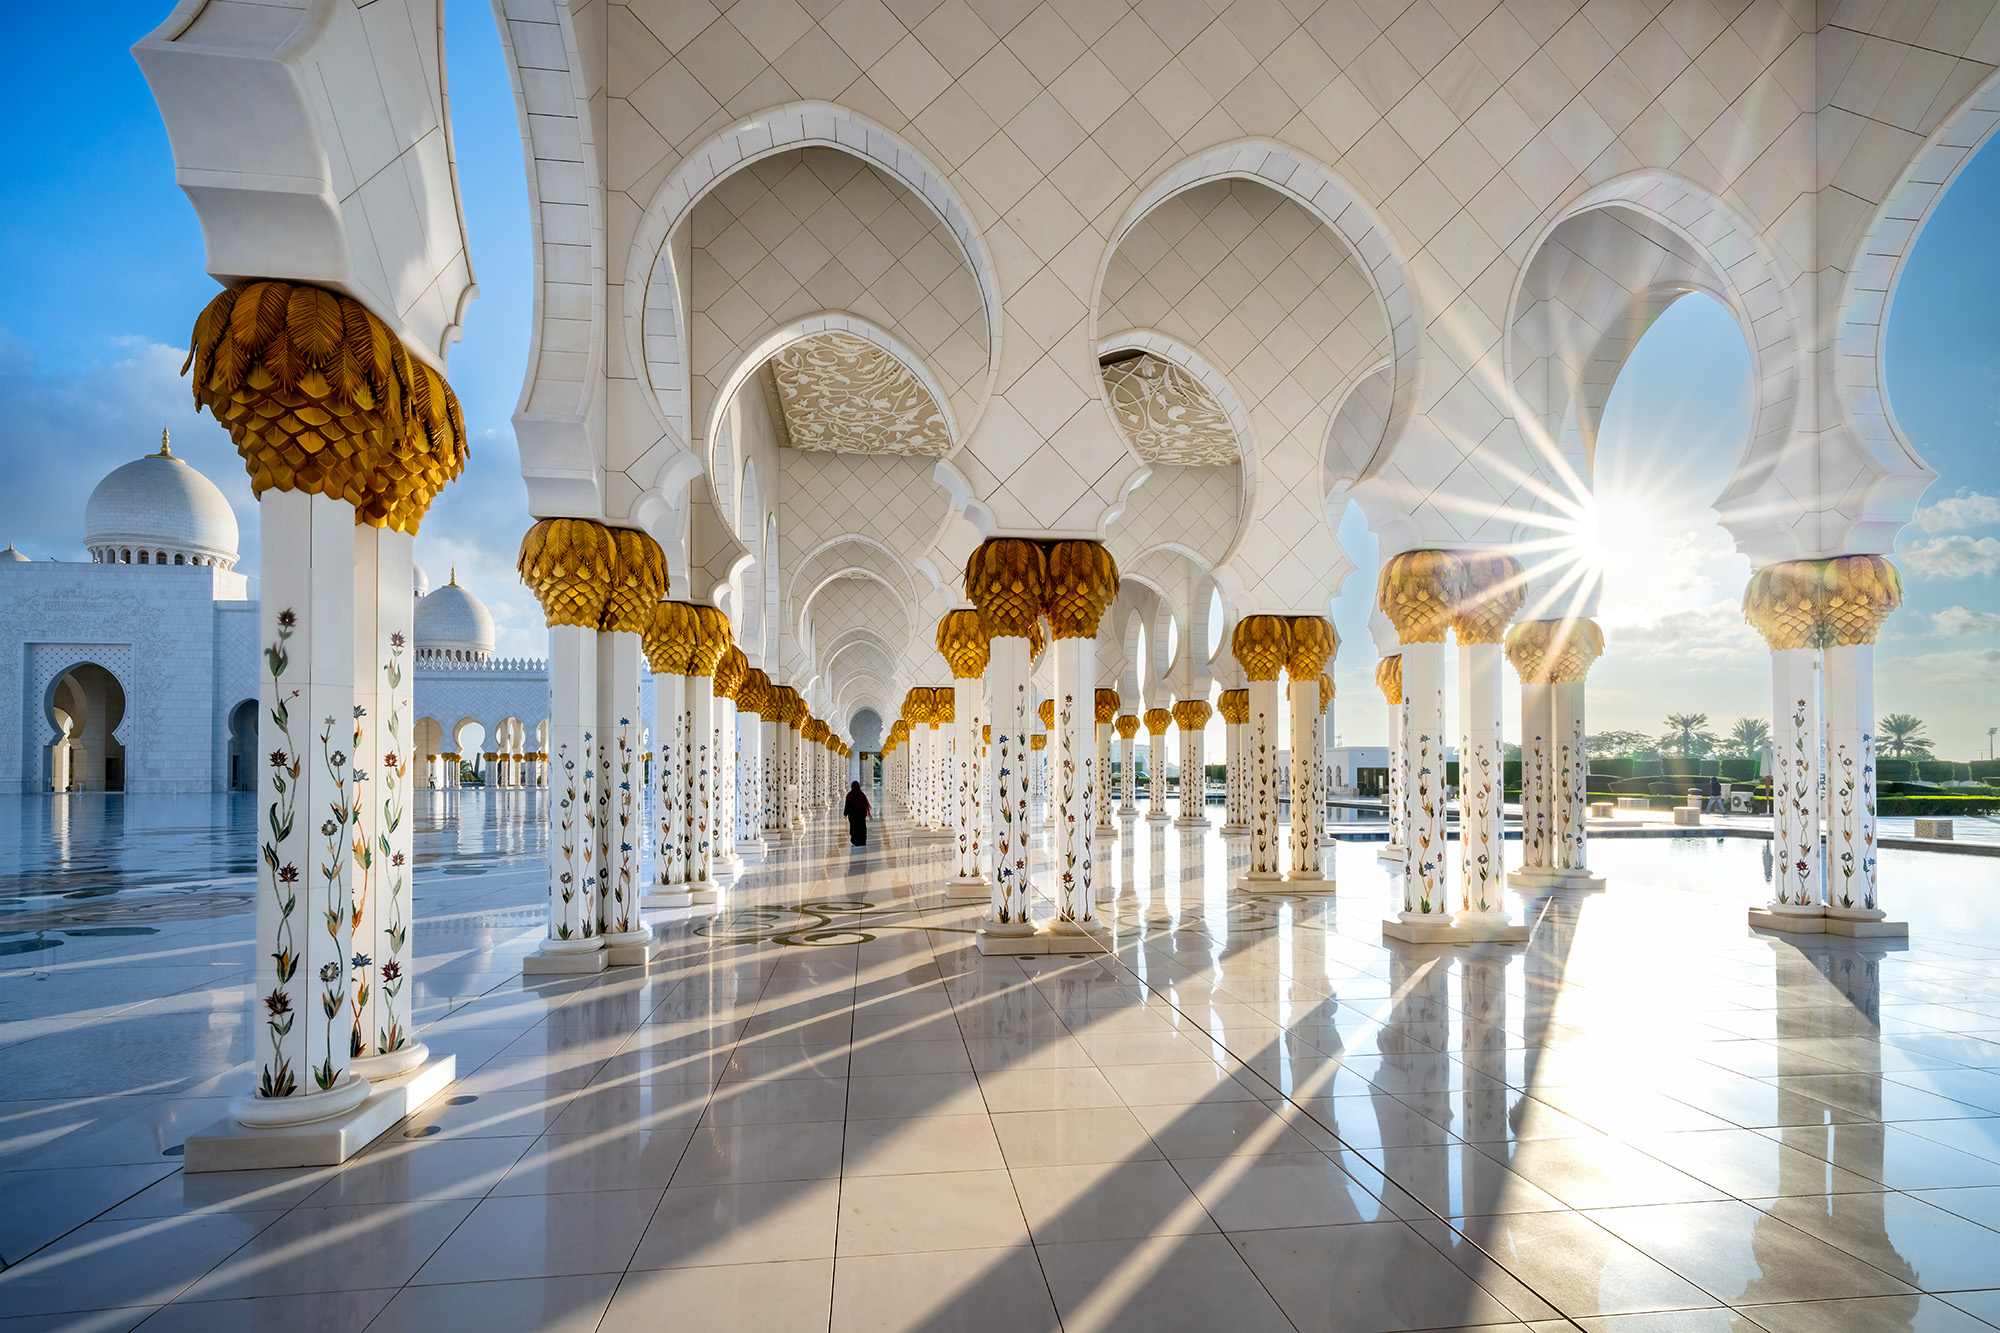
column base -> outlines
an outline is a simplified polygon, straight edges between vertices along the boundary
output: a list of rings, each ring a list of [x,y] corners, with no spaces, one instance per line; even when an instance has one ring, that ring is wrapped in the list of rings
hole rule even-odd
[[[1406,848],[1402,845],[1391,842],[1377,852],[1376,859],[1380,862],[1405,863],[1407,859]]]
[[[429,1058],[429,1048],[422,1042],[410,1042],[398,1050],[376,1055],[350,1058],[348,1069],[352,1076],[368,1080],[373,1085],[401,1076],[423,1065]]]
[[[1148,823],[1165,825],[1171,821],[1171,816],[1163,812],[1148,813],[1145,818]]]
[[[916,829],[914,836],[916,840],[925,842],[948,841],[955,841],[957,835],[955,830],[949,829],[932,829]]]
[[[1049,933],[1053,938],[1074,940],[1087,939],[1103,941],[1108,939],[1111,933],[1109,927],[1100,920],[1093,919],[1087,922],[1057,918],[1050,923]]]
[[[1174,827],[1195,830],[1210,828],[1210,821],[1204,817],[1196,816],[1182,816],[1174,820]]]
[[[1748,923],[1751,928],[1776,933],[1803,935],[1825,934],[1853,938],[1908,938],[1908,923],[1887,920],[1884,913],[1850,909],[1815,908],[1803,909],[1773,904],[1748,910]]]
[[[685,886],[694,905],[715,905],[719,900],[720,885],[714,878],[705,878],[701,880],[690,882]]]
[[[982,876],[969,878],[956,877],[948,881],[946,887],[946,898],[950,901],[980,901],[989,899],[991,895],[991,884]]]
[[[1333,896],[1336,892],[1336,881],[1323,873],[1300,873],[1294,872],[1285,877],[1284,892],[1308,896]]]
[[[1282,872],[1268,871],[1253,871],[1237,876],[1233,882],[1233,887],[1242,891],[1255,892],[1267,892],[1282,888],[1286,879]]]
[[[648,928],[634,931],[605,933],[600,935],[607,966],[644,966],[650,963],[654,947],[652,931]]]
[[[1223,836],[1235,836],[1244,835],[1250,833],[1250,827],[1246,824],[1231,822],[1225,822],[1218,830]]]
[[[668,885],[651,885],[641,893],[640,906],[644,910],[692,907],[695,901],[690,885],[684,883]]]
[[[766,846],[761,839],[751,839],[747,840],[739,840],[735,843],[734,852],[739,857],[746,854],[760,854],[766,850]]]
[[[1509,884],[1517,888],[1530,889],[1558,889],[1588,891],[1602,891],[1606,886],[1606,879],[1586,869],[1561,869],[1542,867],[1529,867],[1509,872],[1506,877]]]
[[[1415,944],[1463,945],[1477,943],[1526,943],[1530,938],[1530,927],[1524,924],[1473,918],[1458,920],[1441,914],[1412,920],[1385,918],[1381,929],[1383,939]]]
[[[1908,923],[1888,920],[1885,912],[1879,909],[1842,908],[1828,904],[1824,909],[1826,933],[1852,938],[1907,938],[1909,933]]]
[[[183,1167],[185,1173],[329,1166],[341,1164],[442,1092],[455,1080],[456,1056],[444,1056],[377,1083],[356,1079],[365,1089],[362,1099],[345,1110],[300,1124],[256,1126],[241,1124],[232,1114],[185,1141]],[[288,1101],[294,1099],[252,1099],[266,1101]]]
[[[1051,929],[1034,930],[1026,934],[1011,935],[994,933],[982,927],[977,937],[979,950],[983,956],[1014,957],[1101,951],[1104,941],[1096,933],[1059,933]]]
[[[525,956],[522,961],[522,975],[596,973],[604,970],[607,960],[600,940],[596,936],[581,940],[545,939],[535,952]]]

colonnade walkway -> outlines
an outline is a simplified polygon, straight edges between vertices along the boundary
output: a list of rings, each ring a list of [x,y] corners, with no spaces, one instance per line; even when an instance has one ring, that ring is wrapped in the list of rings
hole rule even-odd
[[[2000,908],[1979,860],[1891,850],[1882,856],[1884,890],[1912,923],[1909,943],[1760,937],[1743,926],[1745,905],[1766,899],[1765,845],[1741,840],[1597,844],[1608,891],[1527,899],[1531,943],[1466,949],[1384,945],[1394,883],[1368,843],[1335,844],[1333,896],[1244,895],[1227,887],[1242,858],[1219,835],[1126,821],[1109,857],[1111,953],[982,958],[971,933],[983,906],[945,901],[946,848],[889,819],[858,852],[831,819],[744,866],[719,915],[656,914],[664,951],[649,969],[522,979],[518,962],[545,930],[545,872],[530,793],[465,794],[462,818],[419,826],[417,1021],[430,1048],[459,1059],[451,1094],[339,1169],[182,1176],[171,1154],[245,1083],[249,916],[149,916],[163,933],[141,941],[84,935],[35,957],[67,1010],[0,1029],[0,1323],[7,1329],[945,1330],[1979,1329],[2000,1318]],[[141,972],[209,966],[169,1007],[90,998],[122,948]],[[35,983],[18,969],[0,975],[0,1001]]]

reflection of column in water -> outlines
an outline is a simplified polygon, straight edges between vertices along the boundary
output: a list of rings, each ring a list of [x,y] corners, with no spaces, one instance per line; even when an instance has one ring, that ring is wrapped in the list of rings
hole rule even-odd
[[[1885,1192],[1839,1193],[1828,1191],[1824,1166],[1827,1162],[1872,1181],[1882,1180],[1887,1131],[1883,1123],[1879,1031],[1882,943],[1864,940],[1802,943],[1767,939],[1775,960],[1777,1078],[1782,1144],[1799,1151],[1783,1155],[1778,1182],[1782,1202],[1758,1219],[1758,1232],[1772,1231],[1772,1252],[1798,1227],[1824,1239],[1838,1234],[1840,1247],[1915,1287],[1920,1275],[1894,1246],[1887,1229]],[[1824,1075],[1826,1066],[1809,1047],[1829,1038],[1846,1040],[1839,1061],[1855,1071],[1843,1079],[1843,1108],[1866,1118],[1854,1123],[1824,1123],[1822,1102],[1796,1082],[1801,1075]],[[1879,1302],[1900,1328],[1912,1328],[1919,1302],[1915,1293]],[[1778,1299],[1760,1291],[1764,1278],[1747,1283],[1745,1301]],[[1815,1078],[1809,1088],[1823,1092],[1822,1079]]]
[[[1451,1127],[1450,1094],[1442,1090],[1450,1082],[1451,1062],[1444,1049],[1449,1040],[1448,970],[1443,956],[1421,957],[1396,949],[1390,956],[1391,1001],[1388,1020],[1376,1039],[1382,1064],[1377,1081],[1381,1091],[1373,1095],[1384,1123],[1391,1123],[1404,1105],[1413,1106],[1432,1121]],[[1450,1207],[1448,1156],[1417,1147],[1388,1147],[1383,1150],[1384,1169],[1390,1178],[1424,1203],[1442,1212]]]
[[[1480,1150],[1472,1144],[1486,1145],[1488,1151],[1505,1142],[1509,1092],[1505,1079],[1509,1037],[1507,1030],[1507,954],[1489,953],[1466,956],[1461,967],[1461,1060],[1468,1070],[1461,1098],[1462,1134],[1470,1142],[1459,1150],[1465,1161],[1466,1206],[1481,1212],[1499,1211],[1501,1182],[1495,1172],[1474,1170],[1480,1163],[1468,1159]],[[1489,1193],[1476,1199],[1470,1195],[1483,1185]]]
[[[1149,824],[1149,883],[1153,900],[1163,903],[1166,886],[1166,838],[1164,824]]]

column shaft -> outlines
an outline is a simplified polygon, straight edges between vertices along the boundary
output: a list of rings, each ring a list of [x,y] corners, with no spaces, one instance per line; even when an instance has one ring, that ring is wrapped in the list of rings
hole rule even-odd
[[[1180,826],[1192,828],[1206,827],[1204,758],[1205,728],[1183,727],[1180,732]]]
[[[1136,784],[1135,761],[1136,737],[1120,737],[1120,803],[1119,810],[1121,814],[1136,814]]]
[[[985,883],[980,870],[982,801],[979,753],[985,710],[983,682],[977,677],[954,679],[953,758],[952,762],[955,827],[955,884],[969,887]]]
[[[651,936],[640,914],[642,832],[644,824],[644,778],[640,740],[643,727],[640,710],[641,635],[631,632],[601,632],[598,639],[598,688],[599,782],[596,808],[600,872],[598,903],[599,933],[607,947],[640,943]]]
[[[717,757],[715,746],[717,702],[712,693],[712,678],[705,676],[687,677],[687,711],[691,725],[688,752],[688,814],[689,858],[687,866],[687,885],[696,903],[713,903],[716,899],[716,886],[713,874],[716,835],[719,828],[714,776]]]
[[[1098,928],[1095,910],[1095,833],[1093,809],[1096,799],[1097,769],[1094,741],[1095,638],[1062,637],[1053,641],[1055,689],[1055,733],[1051,750],[1055,789],[1057,834],[1053,857],[1058,879],[1058,915],[1054,928],[1060,932],[1090,932]]]
[[[1473,920],[1498,920],[1506,915],[1502,895],[1504,856],[1502,821],[1504,794],[1504,750],[1501,725],[1503,652],[1500,643],[1460,643],[1459,648],[1459,760],[1460,828],[1458,886],[1460,915]]]
[[[1813,648],[1781,649],[1773,652],[1773,705],[1772,740],[1775,763],[1773,789],[1775,909],[1808,913],[1821,911],[1823,882],[1821,836],[1821,739],[1818,690]]]
[[[421,1064],[428,1052],[411,1038],[411,826],[406,810],[411,769],[413,616],[411,535],[390,529],[357,524],[353,529],[355,552],[355,740],[353,749],[359,817],[353,835],[355,887],[352,921],[350,1064],[363,1077],[388,1076]]]
[[[1029,791],[1030,734],[1034,714],[1029,672],[1027,639],[1016,637],[996,637],[991,640],[987,680],[993,713],[990,763],[993,861],[991,912],[982,929],[999,934],[1029,934],[1034,930],[1030,916],[1030,824]]]
[[[1277,782],[1278,682],[1274,679],[1247,682],[1249,711],[1246,724],[1245,745],[1249,761],[1245,772],[1248,783],[1250,836],[1248,881],[1270,881],[1283,879],[1283,854],[1280,834]]]
[[[1320,747],[1319,681],[1315,678],[1292,680],[1289,692],[1291,759],[1291,868],[1289,879],[1311,881],[1322,880],[1321,856],[1324,839],[1325,803]]]
[[[691,906],[685,846],[687,831],[687,781],[683,759],[689,679],[679,674],[661,673],[655,675],[655,714],[653,776],[655,852],[653,880],[644,900],[647,907]]]
[[[238,1119],[294,1123],[338,1110],[365,1095],[366,1082],[350,1079],[349,963],[352,926],[351,841],[359,803],[350,755],[355,699],[355,516],[346,501],[292,491],[267,490],[260,500],[262,551],[260,749],[269,761],[261,764],[256,951],[252,1011],[254,1086],[231,1106]]]
[[[1443,645],[1435,643],[1406,643],[1402,645],[1402,801],[1405,829],[1404,920],[1443,920],[1451,915],[1446,889],[1446,838],[1444,724],[1445,709],[1442,688]]]
[[[598,631],[576,626],[550,626],[550,735],[552,763],[549,844],[551,872],[551,938],[540,947],[544,953],[581,952],[600,948],[596,933],[597,864],[594,830],[589,817],[595,810]]]
[[[1554,758],[1552,751],[1554,741],[1551,687],[1547,683],[1523,682],[1521,689],[1521,742],[1522,870],[1529,873],[1552,867],[1552,785]]]
[[[1586,876],[1588,869],[1587,837],[1588,789],[1584,680],[1556,682],[1550,686],[1551,729],[1555,738],[1553,782],[1549,791],[1555,814],[1551,853],[1559,869],[1572,873],[1570,880]]]
[[[1826,742],[1828,843],[1826,904],[1828,915],[1882,916],[1877,899],[1876,768],[1874,724],[1872,643],[1830,646],[1823,651]]]

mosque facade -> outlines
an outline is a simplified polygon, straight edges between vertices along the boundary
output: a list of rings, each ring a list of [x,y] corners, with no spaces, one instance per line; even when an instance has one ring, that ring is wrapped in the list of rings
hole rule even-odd
[[[83,517],[89,561],[32,560],[10,545],[0,556],[0,698],[9,701],[0,717],[0,791],[13,793],[80,792],[203,793],[253,790],[257,781],[258,599],[255,580],[237,570],[239,526],[221,490],[172,451],[163,437],[160,451],[114,469],[92,492]],[[415,580],[415,785],[457,786],[461,759],[487,782],[515,786],[535,782],[549,706],[546,660],[497,657],[493,619],[478,597],[451,579],[433,590],[419,568]]]

